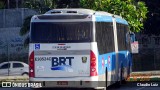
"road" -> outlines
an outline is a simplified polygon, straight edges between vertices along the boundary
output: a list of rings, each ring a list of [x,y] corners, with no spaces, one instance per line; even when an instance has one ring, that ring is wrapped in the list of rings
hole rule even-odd
[[[134,82],[130,83],[124,84],[119,88],[117,88],[113,86],[110,87],[106,90],[160,90],[160,82],[142,82],[132,83]],[[16,89],[21,90],[33,90],[30,88],[0,88],[0,90],[18,90]],[[76,89],[62,89],[50,88],[48,89],[48,87],[46,90],[78,90]],[[155,86],[152,85],[151,87],[151,84],[155,84]],[[81,90],[86,90],[84,89],[78,89]],[[42,90],[44,90],[43,88]],[[147,86],[144,86],[145,85]],[[157,85],[159,86],[156,86]]]

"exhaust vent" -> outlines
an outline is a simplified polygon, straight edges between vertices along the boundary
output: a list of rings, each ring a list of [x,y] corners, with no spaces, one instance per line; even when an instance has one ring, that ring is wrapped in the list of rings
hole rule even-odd
[[[52,11],[51,14],[62,13],[61,11]]]
[[[77,11],[67,11],[67,13],[77,13]]]

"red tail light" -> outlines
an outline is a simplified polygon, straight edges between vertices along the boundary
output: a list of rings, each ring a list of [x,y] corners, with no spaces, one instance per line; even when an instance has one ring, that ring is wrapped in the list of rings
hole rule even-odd
[[[34,68],[35,64],[34,66],[34,53],[33,51],[30,55],[29,60],[29,77],[35,77]]]
[[[90,76],[97,76],[97,62],[95,54],[94,54],[92,50],[90,53]]]

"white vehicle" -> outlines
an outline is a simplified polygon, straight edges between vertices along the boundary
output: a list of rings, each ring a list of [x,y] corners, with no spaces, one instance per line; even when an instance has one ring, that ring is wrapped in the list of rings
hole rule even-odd
[[[29,67],[28,64],[24,63],[25,62],[15,61],[10,61],[8,62],[4,62],[0,64],[0,76],[9,76],[7,75],[12,76],[28,76],[29,71]]]
[[[117,85],[119,85],[121,81],[127,78],[131,71],[132,60],[131,56],[130,47],[130,34],[127,21],[120,17],[106,12],[96,11],[91,10],[87,9],[54,9],[49,11],[42,15],[34,15],[31,20],[30,36],[29,51],[29,60],[30,70],[29,75],[31,82],[43,82],[46,87],[64,87],[87,88],[104,88],[114,83],[118,82]]]

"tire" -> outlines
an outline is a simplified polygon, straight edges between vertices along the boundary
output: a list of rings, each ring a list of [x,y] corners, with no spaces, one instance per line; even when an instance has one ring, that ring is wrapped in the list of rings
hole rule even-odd
[[[129,78],[132,71],[131,64],[129,63],[127,70],[127,80]]]
[[[128,73],[128,77],[132,71],[131,64],[129,63]]]
[[[122,83],[122,74],[123,72],[121,67],[120,74],[120,81],[117,81],[115,84],[116,88],[120,88]]]
[[[128,77],[129,76],[125,77],[123,78],[125,79],[121,78],[121,84],[126,84],[128,82],[126,81]],[[123,67],[121,74],[122,72],[122,76],[125,72],[123,71],[125,71]],[[128,73],[128,71],[126,72]],[[127,75],[128,75],[129,74],[127,74]]]

